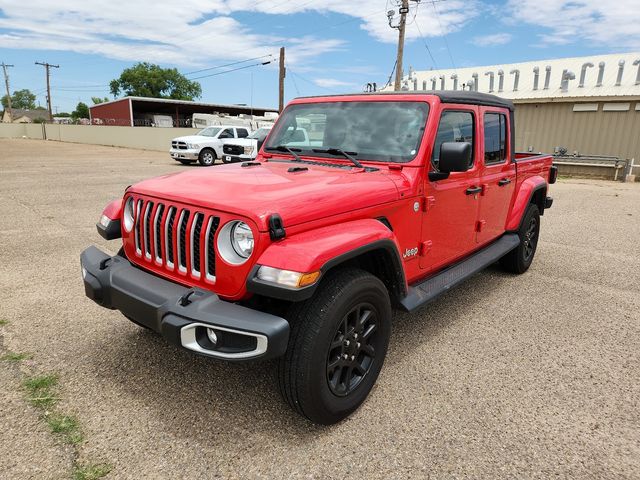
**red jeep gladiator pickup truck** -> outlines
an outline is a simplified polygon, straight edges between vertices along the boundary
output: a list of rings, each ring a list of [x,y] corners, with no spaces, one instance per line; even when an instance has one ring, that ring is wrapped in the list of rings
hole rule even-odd
[[[106,207],[96,228],[105,239],[122,238],[122,250],[112,257],[91,246],[80,255],[86,295],[102,306],[119,310],[134,323],[160,333],[167,341],[201,355],[231,361],[278,358],[278,380],[284,398],[295,410],[317,424],[333,424],[356,410],[370,393],[383,364],[390,336],[393,309],[412,312],[494,262],[511,272],[524,273],[532,262],[538,241],[541,215],[553,204],[546,191],[557,175],[551,156],[514,153],[513,103],[491,95],[460,91],[366,94],[295,99],[285,108],[254,161],[162,176],[133,185]]]

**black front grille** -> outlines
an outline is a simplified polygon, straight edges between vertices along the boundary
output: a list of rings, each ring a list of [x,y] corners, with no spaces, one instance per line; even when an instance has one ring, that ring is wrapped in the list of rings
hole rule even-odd
[[[173,240],[174,226],[176,213],[176,209],[172,206],[169,213],[169,217],[167,231],[167,260],[169,264],[174,264],[174,253]]]
[[[181,221],[179,227],[179,265],[184,268],[186,268],[186,260],[187,256],[186,247],[186,234],[188,222],[190,214],[189,210],[183,210]]]
[[[163,204],[158,204],[157,211],[155,217],[157,221],[154,219],[155,224],[154,233],[154,238],[155,250],[154,254],[157,259],[162,257],[161,244],[161,234],[162,230],[161,225],[165,207]]]
[[[204,216],[202,213],[197,213],[195,223],[193,227],[193,242],[192,246],[193,256],[193,261],[192,270],[195,272],[200,273],[200,237]]]
[[[147,255],[151,255],[151,227],[150,229],[151,221],[151,215],[153,208],[153,202],[148,202],[145,209],[145,222],[144,229],[145,251]]]
[[[216,270],[215,255],[215,234],[219,225],[220,221],[219,217],[211,217],[211,224],[208,235],[206,239],[207,257],[207,274],[212,277],[215,277]]]

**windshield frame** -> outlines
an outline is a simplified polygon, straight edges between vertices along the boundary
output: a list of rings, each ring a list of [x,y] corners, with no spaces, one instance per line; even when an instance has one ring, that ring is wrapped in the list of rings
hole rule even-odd
[[[291,128],[291,123],[285,127],[284,122],[292,110],[303,108],[312,108],[324,105],[339,104],[404,104],[419,105],[424,113],[424,122],[417,127],[420,131],[417,138],[415,148],[410,155],[398,155],[384,154],[372,159],[371,152],[365,153],[358,152],[354,157],[361,162],[369,162],[377,164],[409,164],[421,156],[426,146],[425,140],[431,111],[433,107],[432,103],[425,98],[401,98],[385,97],[381,96],[376,98],[355,96],[351,98],[340,97],[342,98],[323,97],[313,101],[294,101],[281,113],[268,138],[263,147],[264,152],[270,154],[283,154],[276,150],[276,141],[282,128]],[[328,145],[300,145],[295,143],[290,147],[302,150],[298,153],[303,157],[318,158],[336,160],[342,163],[346,160],[343,156],[312,151],[316,149],[339,148],[342,146]],[[300,126],[303,130],[305,127]]]

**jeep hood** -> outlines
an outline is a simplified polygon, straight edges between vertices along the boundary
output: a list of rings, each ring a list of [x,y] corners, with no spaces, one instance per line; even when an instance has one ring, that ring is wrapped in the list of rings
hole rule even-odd
[[[190,204],[194,206],[240,215],[252,219],[261,231],[268,231],[268,217],[275,212],[282,217],[285,227],[397,200],[399,195],[396,185],[385,173],[384,167],[377,171],[365,172],[356,169],[331,167],[271,160],[256,166],[243,167],[238,163],[206,168],[192,168],[187,171],[146,180],[133,186],[130,191],[162,199]],[[292,167],[305,167],[309,170],[289,172]]]

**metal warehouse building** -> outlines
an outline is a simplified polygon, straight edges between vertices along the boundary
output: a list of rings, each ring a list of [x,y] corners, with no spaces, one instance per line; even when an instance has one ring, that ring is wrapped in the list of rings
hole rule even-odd
[[[524,151],[554,152],[561,146],[571,154],[616,156],[625,159],[635,158],[637,164],[640,159],[640,53],[628,53],[588,57],[560,59],[479,67],[424,71],[411,71],[404,78],[403,89],[410,90],[471,89],[511,99],[516,105],[516,149]]]
[[[226,105],[167,99],[162,99],[130,96],[96,105],[90,107],[90,115],[92,124],[123,126],[151,126],[153,122],[153,116],[171,117],[173,127],[183,127],[190,126],[191,118],[194,113],[211,114],[225,114],[235,116],[242,114],[264,116],[265,112],[272,112],[277,113],[277,109],[253,107],[242,105]]]

